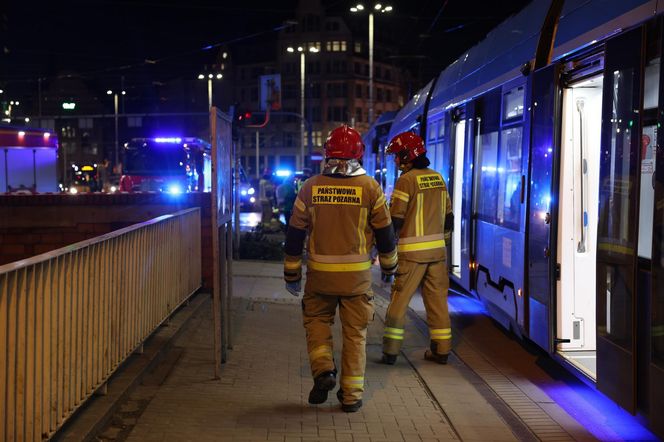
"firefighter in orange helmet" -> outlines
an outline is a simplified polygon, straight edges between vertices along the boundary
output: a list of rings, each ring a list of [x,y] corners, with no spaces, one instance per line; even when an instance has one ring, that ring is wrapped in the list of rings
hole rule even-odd
[[[394,155],[401,174],[395,185],[391,200],[390,211],[398,242],[398,270],[391,291],[391,298],[386,317],[383,341],[383,362],[391,365],[395,363],[404,338],[406,312],[413,293],[421,286],[430,336],[430,349],[425,352],[425,359],[445,364],[451,349],[451,328],[447,302],[449,283],[446,255],[445,240],[449,238],[453,223],[451,204],[445,183],[441,175],[428,167],[430,163],[426,156],[426,150],[423,140],[413,132],[404,132],[394,137],[387,146],[387,152]]]
[[[360,133],[344,125],[333,130],[325,142],[325,162],[322,174],[307,179],[298,193],[288,229],[285,247],[284,277],[288,291],[297,296],[300,290],[303,245],[307,237],[307,275],[302,306],[309,358],[314,384],[308,399],[310,404],[320,404],[327,400],[328,392],[336,386],[337,369],[333,356],[332,326],[338,305],[343,337],[340,388],[336,394],[345,412],[355,412],[361,407],[366,359],[366,338],[367,328],[374,315],[373,295],[371,289],[371,265],[370,250],[375,239],[382,271],[387,274],[395,273],[397,262],[394,233],[384,195],[378,183],[367,175],[361,164],[364,148]]]

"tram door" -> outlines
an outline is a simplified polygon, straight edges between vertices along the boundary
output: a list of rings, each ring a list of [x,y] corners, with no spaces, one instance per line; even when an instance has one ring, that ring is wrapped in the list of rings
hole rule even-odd
[[[647,44],[647,60],[644,71],[643,126],[641,145],[639,227],[638,251],[640,274],[644,274],[642,267],[644,262],[648,263],[652,273],[649,279],[651,283],[650,297],[641,309],[646,312],[645,331],[640,330],[638,341],[645,341],[645,346],[639,348],[646,358],[639,357],[638,380],[647,377],[648,381],[647,385],[637,384],[638,398],[642,401],[645,397],[648,401],[648,413],[651,426],[659,436],[664,435],[664,394],[664,149],[664,131],[658,130],[664,122],[664,71],[661,67],[661,61],[664,57],[664,18],[651,27],[648,37],[652,36],[654,26],[657,45]],[[650,339],[642,339],[643,333]],[[644,366],[646,375],[642,374]]]
[[[566,86],[562,92],[562,112],[559,191],[558,195],[557,264],[560,270],[557,285],[556,336],[559,340],[556,351],[592,379],[596,379],[596,248],[598,215],[599,169],[603,78],[601,74],[602,54],[597,54],[586,59],[567,63],[568,70],[562,75]]]
[[[554,171],[554,158],[558,153],[558,142],[554,116],[559,112],[559,94],[558,90],[559,66],[555,65],[538,70],[532,74],[530,114],[531,137],[530,144],[530,166],[528,184],[528,213],[526,229],[527,257],[526,272],[527,278],[526,291],[528,310],[528,323],[526,329],[531,340],[550,352],[553,348],[552,323],[553,314],[552,307],[553,283],[556,273],[552,252],[554,237],[551,229],[555,213],[553,209]]]
[[[452,130],[450,139],[453,167],[450,179],[451,183],[453,212],[454,214],[454,227],[451,240],[451,256],[450,262],[452,275],[462,281],[463,287],[469,287],[468,278],[468,262],[464,268],[461,261],[462,245],[462,210],[464,175],[465,138],[466,130],[466,120],[462,109],[456,109],[453,114]]]
[[[602,112],[602,134],[600,162],[598,241],[597,246],[597,297],[596,301],[597,337],[597,387],[623,407],[633,413],[636,407],[636,339],[635,328],[637,273],[637,254],[639,203],[639,161],[641,146],[641,121],[640,117],[641,97],[643,28],[638,28],[611,39],[606,44]]]

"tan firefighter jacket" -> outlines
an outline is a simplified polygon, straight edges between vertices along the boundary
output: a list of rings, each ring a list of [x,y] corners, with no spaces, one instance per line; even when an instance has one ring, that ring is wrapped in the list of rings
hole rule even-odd
[[[298,193],[291,217],[285,245],[284,279],[288,282],[301,280],[302,252],[304,240],[307,235],[307,277],[305,291],[334,295],[356,295],[369,293],[371,285],[371,249],[375,241],[382,270],[386,273],[393,273],[396,269],[397,260],[394,233],[384,195],[378,183],[364,173],[358,176],[318,175],[308,179]]]
[[[445,183],[441,175],[432,169],[413,169],[401,175],[398,179],[391,197],[390,212],[393,219],[403,218],[403,225],[400,230],[398,241],[398,250],[399,258],[417,262],[432,262],[444,259],[446,255],[445,246],[445,238],[449,236],[452,224],[449,220],[452,216],[452,207]]]

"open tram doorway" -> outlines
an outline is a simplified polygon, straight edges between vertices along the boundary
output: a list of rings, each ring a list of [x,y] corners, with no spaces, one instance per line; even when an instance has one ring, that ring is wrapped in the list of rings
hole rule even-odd
[[[452,253],[451,261],[452,267],[452,272],[457,278],[461,278],[462,274],[461,257],[461,234],[463,187],[463,181],[464,167],[466,120],[461,120],[455,124],[454,139],[454,151],[453,190],[452,200],[454,219],[454,224],[452,234],[452,243],[451,247]]]
[[[557,322],[556,336],[561,340],[556,349],[559,354],[592,379],[597,378],[596,333],[596,255],[599,195],[601,125],[603,76],[599,75],[567,85],[563,91],[558,230],[558,260],[560,278],[557,283]]]

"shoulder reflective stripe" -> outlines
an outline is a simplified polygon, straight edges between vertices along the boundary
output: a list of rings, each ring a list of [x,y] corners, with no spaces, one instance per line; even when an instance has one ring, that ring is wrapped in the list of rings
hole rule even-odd
[[[329,357],[331,360],[333,356],[332,348],[326,345],[322,345],[318,347],[317,347],[310,352],[309,353],[309,357],[310,361],[313,361],[320,358],[325,357]]]
[[[417,196],[416,229],[416,236],[422,236],[424,232],[423,211],[423,193],[418,193]]]
[[[367,254],[366,239],[366,235],[365,231],[367,220],[368,215],[367,214],[367,208],[363,207],[360,209],[357,229],[358,235],[358,240],[359,246],[358,250],[360,254]]]
[[[302,260],[299,260],[295,261],[284,261],[284,268],[289,270],[298,269],[300,268],[302,264]]]
[[[408,194],[404,192],[397,190],[393,190],[392,197],[395,198],[399,199],[405,202],[408,202],[410,198]]]
[[[386,338],[396,340],[404,340],[404,336],[402,335],[395,335],[386,333],[383,335],[385,339]]]
[[[386,333],[400,334],[404,334],[406,330],[402,329],[389,327],[386,326],[384,329]]]
[[[370,260],[370,254],[329,255],[313,254],[309,254],[309,259],[316,262],[321,263],[329,263],[333,264],[340,263],[352,263],[365,262]]]
[[[306,209],[306,208],[305,204],[301,201],[299,197],[297,198],[296,199],[294,205],[297,209],[301,211],[305,211]]]
[[[382,207],[383,207],[386,201],[384,195],[381,195],[374,206],[372,210],[373,213]]]
[[[354,263],[343,263],[337,264],[321,263],[310,260],[307,263],[308,270],[309,269],[317,271],[330,272],[350,272],[370,270],[371,265],[370,261]]]
[[[439,233],[441,234],[436,234],[426,235],[419,237],[411,237],[399,238],[399,243],[404,244],[424,242],[437,240],[444,239],[444,233]]]
[[[445,240],[438,240],[436,241],[430,241],[418,243],[406,244],[402,244],[398,245],[398,252],[406,252],[426,250],[445,247]]]

